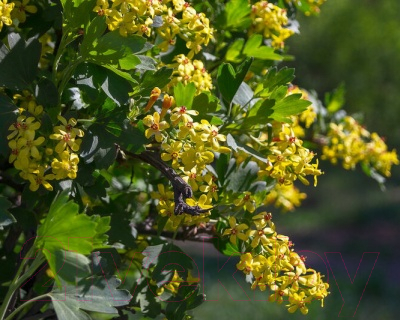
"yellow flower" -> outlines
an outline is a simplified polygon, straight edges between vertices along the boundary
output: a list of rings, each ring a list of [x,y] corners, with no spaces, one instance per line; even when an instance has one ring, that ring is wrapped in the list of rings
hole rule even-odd
[[[67,121],[65,118],[60,115],[57,116],[58,120],[63,124],[60,126],[58,126],[54,127],[54,131],[56,132],[61,130],[70,134],[75,138],[76,136],[81,137],[85,136],[84,135],[84,132],[80,129],[75,127],[77,124],[77,122],[75,118],[70,118],[67,123]]]
[[[235,199],[233,202],[235,206],[240,207],[242,207],[251,213],[253,213],[254,212],[256,208],[255,205],[255,201],[251,195],[251,192],[244,192],[244,194],[239,199]]]
[[[237,225],[236,218],[232,216],[232,217],[229,218],[229,222],[230,228],[225,230],[223,234],[223,236],[230,235],[230,242],[235,245],[237,244],[237,240],[238,238],[243,241],[245,241],[248,239],[248,235],[242,232],[250,227],[243,223],[239,225]]]
[[[179,167],[179,161],[182,149],[183,144],[179,141],[175,141],[171,144],[163,143],[161,148],[167,152],[161,154],[161,159],[164,161],[168,161],[172,160],[172,167],[176,169],[177,168]]]
[[[30,187],[29,187],[31,191],[37,191],[41,184],[42,186],[48,190],[52,192],[53,188],[49,182],[46,180],[52,180],[55,178],[53,174],[45,174],[45,169],[43,166],[39,166],[38,168],[28,175],[28,179],[30,182]]]
[[[297,309],[300,309],[301,313],[305,315],[308,313],[308,309],[305,303],[309,303],[311,299],[311,297],[306,297],[306,295],[304,291],[303,291],[298,294],[299,293],[295,293],[289,296],[289,301],[288,310],[291,314],[292,313],[296,312]]]
[[[33,132],[38,129],[39,129],[40,126],[40,122],[35,122],[35,118],[33,117],[26,118],[26,116],[19,116],[16,122],[11,125],[8,129],[9,130],[13,131],[13,132],[7,136],[7,139],[17,138],[23,136],[27,133],[30,135],[32,130]]]
[[[74,152],[78,151],[80,147],[81,141],[80,139],[75,140],[75,135],[69,132],[66,132],[60,129],[59,128],[58,133],[50,134],[50,139],[57,140],[60,142],[56,145],[55,150],[57,153],[61,153],[69,146]]]
[[[210,151],[206,151],[205,148],[204,144],[200,143],[198,143],[195,148],[192,148],[182,153],[181,158],[184,165],[184,170],[187,171],[191,170],[193,167],[197,166],[197,172],[201,172],[207,164],[210,164],[214,159],[214,154]]]
[[[260,242],[264,245],[268,245],[271,241],[267,236],[268,235],[273,235],[275,232],[274,227],[266,227],[267,222],[263,225],[261,224],[257,225],[257,230],[251,230],[248,232],[248,236],[253,237],[253,239],[250,245],[254,248],[258,246]]]
[[[67,177],[71,179],[75,179],[78,168],[79,159],[78,155],[74,153],[70,153],[66,150],[59,154],[60,160],[56,158],[54,158],[52,164],[51,162],[52,171],[55,175],[55,179],[59,180]]]
[[[210,143],[212,147],[213,150],[218,151],[220,147],[219,142],[220,141],[226,141],[226,137],[218,132],[218,128],[214,125],[211,125],[208,121],[203,119],[202,121],[201,119],[201,124],[197,124],[195,127],[196,130],[201,131],[202,131],[200,137],[202,141],[206,142],[206,141]]]
[[[36,13],[37,11],[37,7],[33,5],[28,5],[28,4],[30,0],[23,0],[22,2],[18,1],[14,1],[15,7],[11,13],[12,17],[18,19],[20,23],[22,23],[26,21],[26,12],[31,13]]]
[[[196,116],[198,115],[198,111],[194,110],[189,110],[184,106],[180,106],[182,107],[177,107],[172,110],[171,121],[172,121],[174,126],[178,124],[181,120],[183,123],[192,122],[193,122],[193,120],[190,115]]]
[[[15,3],[7,3],[7,0],[0,0],[0,32],[4,24],[8,26],[12,24],[11,13],[15,5]]]
[[[153,116],[149,115],[144,118],[143,121],[144,124],[150,128],[146,129],[145,134],[146,138],[149,138],[154,135],[157,142],[161,142],[163,138],[162,131],[168,128],[169,128],[169,124],[167,122],[163,121],[160,122],[160,115],[158,112],[154,112]]]
[[[41,154],[37,148],[37,146],[41,145],[45,140],[45,138],[43,137],[38,137],[36,140],[34,139],[35,135],[35,131],[26,131],[25,135],[24,136],[19,138],[17,143],[20,150],[26,152],[27,156],[31,156],[32,158],[39,159],[41,158]]]

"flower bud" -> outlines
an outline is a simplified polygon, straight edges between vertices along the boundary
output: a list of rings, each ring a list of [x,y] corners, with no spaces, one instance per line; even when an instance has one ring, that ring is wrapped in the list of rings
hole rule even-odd
[[[151,92],[149,101],[148,102],[145,109],[145,112],[148,112],[160,95],[161,94],[161,90],[157,87],[155,87]]]

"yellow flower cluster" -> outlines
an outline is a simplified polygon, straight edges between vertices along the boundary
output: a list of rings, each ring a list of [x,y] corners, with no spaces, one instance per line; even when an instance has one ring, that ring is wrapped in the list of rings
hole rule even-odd
[[[160,296],[160,295],[164,293],[165,290],[167,290],[175,296],[178,292],[181,285],[184,286],[193,286],[197,285],[200,281],[200,279],[198,278],[193,277],[190,271],[189,270],[188,275],[186,281],[181,277],[179,275],[177,271],[175,269],[172,279],[162,286],[156,289],[156,294]],[[150,284],[155,285],[156,285],[156,281],[152,280],[151,279]]]
[[[376,133],[371,133],[360,125],[354,118],[346,115],[339,124],[331,123],[327,135],[329,143],[322,148],[323,154],[321,158],[329,160],[335,165],[341,159],[344,169],[354,169],[357,163],[364,163],[369,165],[388,177],[391,175],[391,166],[400,164],[397,155],[396,150],[388,151],[388,147],[380,136]]]
[[[94,10],[99,15],[106,16],[109,30],[118,30],[122,36],[127,36],[131,34],[145,35],[150,38],[153,28],[163,41],[159,44],[159,48],[163,51],[167,50],[169,45],[175,45],[177,35],[186,42],[186,47],[191,50],[188,55],[191,57],[195,54],[201,51],[203,45],[207,46],[209,42],[213,37],[213,30],[209,24],[209,20],[204,13],[197,13],[195,9],[188,3],[183,0],[166,0],[162,1],[142,0],[112,0],[110,5],[109,0],[97,0],[97,4]],[[153,24],[158,24],[155,18],[163,20],[160,26],[154,27]]]
[[[237,224],[236,218],[232,217],[229,218],[229,227],[223,232],[223,236],[230,236],[230,240],[233,244],[237,245],[237,239],[244,241],[250,251],[241,255],[240,262],[235,266],[240,270],[247,275],[252,275],[253,281],[251,288],[254,290],[258,287],[261,291],[265,291],[268,287],[274,293],[269,296],[269,301],[274,302],[281,303],[286,299],[288,311],[292,313],[299,309],[304,314],[308,313],[307,305],[314,299],[321,300],[323,305],[323,300],[328,294],[329,285],[323,282],[321,275],[314,270],[306,267],[305,262],[305,257],[300,256],[294,251],[292,242],[285,236],[277,234],[274,223],[271,220],[273,216],[265,211],[253,216],[250,225],[243,223]]]
[[[317,176],[321,175],[322,171],[318,167],[318,158],[316,163],[311,163],[315,155],[313,152],[303,146],[302,140],[296,137],[290,124],[284,123],[274,123],[273,138],[269,149],[271,154],[267,156],[270,164],[265,166],[259,172],[260,177],[267,175],[277,180],[280,185],[291,185],[298,178],[303,184],[308,185],[309,183],[305,177],[308,175],[314,175],[314,187],[317,183]]]
[[[30,182],[30,191],[37,191],[41,185],[48,190],[53,190],[53,186],[48,182],[52,180],[59,180],[67,178],[73,179],[76,178],[77,167],[79,160],[78,156],[75,152],[79,151],[81,140],[76,137],[83,137],[83,131],[79,129],[75,128],[76,120],[72,118],[67,122],[62,116],[57,116],[62,125],[53,128],[54,132],[47,139],[39,133],[41,123],[39,117],[43,112],[43,107],[37,104],[33,95],[28,91],[24,90],[21,94],[14,95],[14,100],[21,103],[19,109],[21,114],[13,124],[9,127],[9,131],[12,131],[7,137],[11,151],[9,160],[20,173],[21,178]],[[51,140],[60,140],[54,149]],[[25,113],[34,115],[36,117],[27,117]]]
[[[274,204],[276,208],[280,208],[283,212],[292,211],[297,207],[301,206],[301,201],[305,199],[308,196],[304,193],[300,192],[298,188],[293,185],[285,185],[277,184],[270,192],[265,198],[263,202],[265,205],[269,205]]]
[[[260,1],[252,5],[251,14],[252,25],[249,31],[250,34],[254,33],[258,33],[263,35],[267,39],[272,39],[272,46],[276,48],[284,48],[284,41],[292,35],[294,34],[294,31],[286,28],[289,22],[286,12],[286,10],[279,7],[267,1]]]
[[[11,16],[11,12],[13,9],[15,5],[14,3],[7,3],[7,0],[0,0],[0,32],[2,29],[3,25],[7,25],[8,26],[12,24]]]
[[[206,70],[202,61],[198,60],[193,60],[193,61],[186,56],[182,54],[175,56],[174,60],[177,62],[169,65],[168,66],[174,69],[170,83],[168,84],[168,88],[173,88],[179,81],[185,85],[191,82],[194,83],[197,89],[197,94],[203,91],[210,91],[213,87],[212,83],[212,79],[210,75]]]
[[[197,116],[198,111],[188,109],[184,106],[175,106],[169,114],[168,121],[164,120],[168,110],[175,104],[173,97],[165,94],[163,98],[162,110],[161,113],[155,112],[151,115],[147,115],[143,120],[144,125],[148,127],[145,131],[145,135],[148,139],[154,136],[155,141],[161,144],[161,158],[163,161],[170,162],[172,167],[192,189],[199,197],[186,200],[187,204],[193,206],[197,205],[203,209],[212,209],[212,201],[218,199],[218,188],[215,177],[205,168],[214,161],[214,152],[230,152],[229,148],[220,145],[220,143],[226,141],[226,137],[218,132],[218,127],[209,123],[205,118],[199,122],[195,122],[192,117]],[[158,200],[157,209],[161,216],[168,216],[170,221],[167,226],[175,230],[180,224],[190,225],[203,223],[208,221],[209,212],[198,216],[193,216],[186,214],[178,216],[174,215],[174,209],[175,205],[172,192],[165,190],[164,186],[158,185],[158,192],[152,192],[152,198]],[[152,91],[158,92],[156,88]]]

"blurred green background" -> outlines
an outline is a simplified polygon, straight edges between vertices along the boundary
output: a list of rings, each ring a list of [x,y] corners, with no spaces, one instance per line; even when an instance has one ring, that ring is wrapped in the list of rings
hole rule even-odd
[[[291,237],[298,251],[305,250],[304,255],[308,255],[307,264],[327,275],[330,286],[331,295],[326,299],[324,309],[315,301],[307,317],[297,313],[291,316],[284,307],[258,300],[267,300],[268,293],[254,295],[238,272],[236,277],[238,283],[232,278],[237,260],[227,262],[225,257],[218,257],[213,248],[205,247],[206,259],[202,258],[203,247],[188,245],[186,251],[197,257],[200,273],[204,268],[205,291],[209,298],[217,300],[205,302],[193,314],[199,319],[307,319],[335,319],[339,317],[352,317],[364,320],[385,320],[398,319],[400,290],[400,166],[393,167],[392,176],[387,182],[385,192],[381,191],[377,183],[364,175],[360,169],[351,172],[322,161],[321,166],[325,173],[319,180],[317,188],[309,187],[301,189],[309,195],[302,207],[293,213],[281,214],[274,210],[274,219],[279,232]],[[288,41],[289,53],[294,55],[297,60],[285,64],[296,68],[295,84],[308,89],[315,89],[322,100],[326,91],[332,91],[343,81],[346,88],[346,110],[351,114],[360,112],[364,113],[364,123],[370,131],[375,131],[384,136],[390,149],[400,150],[400,41],[400,0],[377,1],[373,0],[331,0],[322,6],[320,17],[299,17],[301,34],[293,37]],[[341,252],[346,269],[340,255],[326,252]]]

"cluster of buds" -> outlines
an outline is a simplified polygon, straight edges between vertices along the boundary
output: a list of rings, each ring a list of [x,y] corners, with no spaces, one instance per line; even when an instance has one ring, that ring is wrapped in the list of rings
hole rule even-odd
[[[352,117],[346,116],[337,124],[331,123],[327,134],[328,142],[323,148],[322,159],[330,160],[334,165],[341,159],[344,169],[354,169],[357,163],[364,163],[380,172],[388,178],[391,174],[391,169],[392,165],[399,165],[399,160],[395,150],[389,151],[387,145],[377,133],[371,133],[363,127]]]
[[[294,31],[287,28],[289,21],[286,12],[286,10],[279,7],[274,4],[267,1],[260,1],[252,5],[251,14],[252,25],[249,31],[250,34],[254,33],[258,33],[263,35],[265,39],[270,39],[273,47],[278,48],[284,48],[284,41],[292,35],[294,34]]]

